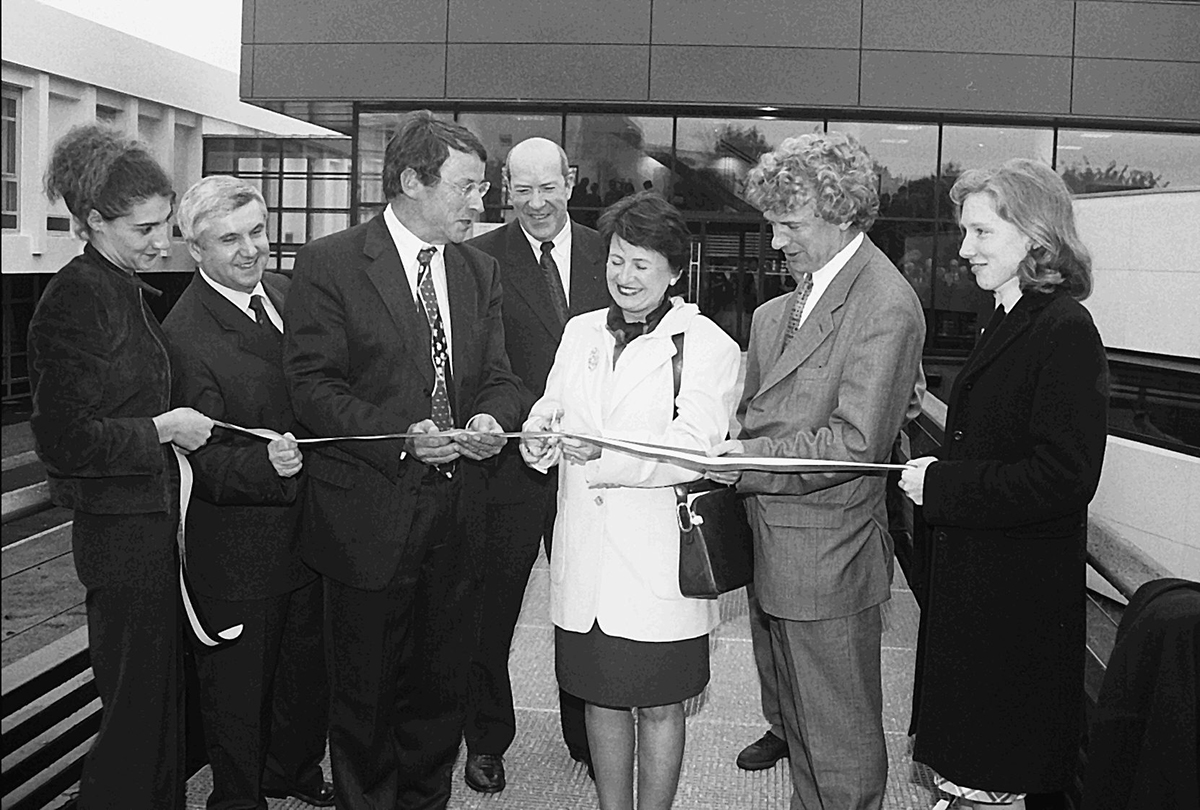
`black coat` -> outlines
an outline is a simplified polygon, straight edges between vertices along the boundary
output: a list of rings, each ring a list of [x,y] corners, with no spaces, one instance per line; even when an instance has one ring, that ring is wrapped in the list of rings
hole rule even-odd
[[[302,475],[281,479],[268,459],[266,443],[218,428],[209,442],[188,457],[194,472],[194,490],[187,520],[187,561],[190,582],[200,593],[223,600],[260,599],[289,592],[314,579],[316,574],[301,562],[298,549],[298,526],[302,506],[296,499]],[[210,417],[246,427],[265,427],[280,433],[296,429],[282,364],[282,336],[271,336],[199,276],[199,270],[164,322],[174,366],[174,406],[190,406]],[[280,274],[268,273],[263,276],[264,289],[278,311],[283,312],[289,280]]]
[[[51,496],[57,505],[97,514],[166,513],[177,496],[171,473],[176,462],[169,448],[161,443],[151,418],[170,409],[170,364],[162,330],[142,298],[146,284],[115,266],[89,245],[52,278],[36,307],[28,332],[29,367],[33,396],[31,427],[38,456],[45,465]]]
[[[498,259],[505,296],[503,310],[506,349],[513,371],[521,381],[521,420],[525,418],[533,404],[541,396],[562,335],[563,325],[558,323],[542,269],[518,221],[514,221],[505,226],[495,229],[467,243]],[[608,306],[610,300],[605,275],[606,256],[604,244],[596,230],[571,222],[572,240],[569,294],[569,316]],[[525,500],[531,490],[554,486],[558,477],[533,471],[522,461],[516,442],[510,442],[501,453],[497,464],[489,478],[489,495],[495,502],[519,502]]]
[[[1066,294],[1026,292],[997,328],[984,335],[955,381],[948,405],[945,445],[925,476],[923,516],[930,529],[927,548],[928,589],[920,623],[911,731],[917,734],[913,756],[957,784],[975,788],[1016,792],[1051,792],[1066,785],[1078,754],[1083,693],[1084,597],[1087,506],[1097,489],[1106,442],[1108,379],[1104,348],[1087,309]]]
[[[286,311],[285,366],[297,421],[316,436],[366,435],[400,432],[430,416],[434,377],[428,325],[410,290],[399,255],[381,215],[359,226],[308,243],[298,253]],[[400,564],[426,466],[414,458],[401,459],[402,441],[348,442],[319,446],[305,452],[308,486],[302,543],[304,559],[321,573],[357,588],[374,591],[387,585]],[[518,379],[512,374],[505,351],[501,308],[502,292],[496,260],[472,247],[448,244],[444,249],[453,345],[452,407],[459,427],[477,413],[490,413],[506,430],[519,427]],[[482,481],[482,465],[464,460],[458,468],[466,481]]]

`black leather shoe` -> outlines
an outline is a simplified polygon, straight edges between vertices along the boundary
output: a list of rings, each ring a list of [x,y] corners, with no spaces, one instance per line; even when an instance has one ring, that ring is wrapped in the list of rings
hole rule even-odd
[[[264,795],[269,798],[283,798],[294,797],[307,804],[318,807],[332,807],[335,803],[335,794],[333,786],[330,782],[323,781],[317,791],[311,793],[309,789],[291,788],[284,790],[277,790],[263,789]]]
[[[465,782],[472,789],[481,793],[488,794],[497,793],[504,790],[506,786],[506,779],[502,755],[478,754],[468,752],[464,775]]]
[[[739,768],[748,771],[755,771],[771,768],[781,759],[789,756],[789,750],[786,741],[781,739],[772,732],[768,730],[760,739],[749,745],[741,751],[737,758],[736,763]]]

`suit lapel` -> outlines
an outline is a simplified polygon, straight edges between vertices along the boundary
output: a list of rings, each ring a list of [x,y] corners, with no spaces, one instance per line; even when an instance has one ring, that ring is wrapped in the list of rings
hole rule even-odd
[[[1013,308],[1004,318],[997,328],[997,333],[981,345],[979,351],[971,354],[960,373],[960,378],[965,380],[977,375],[997,358],[1009,345],[1031,326],[1041,311],[1053,299],[1052,295],[1033,293],[1025,293]]]
[[[765,375],[760,391],[764,391],[777,384],[803,364],[813,353],[835,330],[834,315],[844,305],[850,290],[867,263],[869,242],[865,237],[863,242],[825,290],[787,347]],[[781,324],[776,324],[776,336],[770,345],[777,354],[782,343],[783,331]],[[790,308],[792,298],[786,302]]]
[[[400,354],[408,357],[428,383],[433,383],[432,362],[422,362],[412,352],[423,350],[428,357],[429,332],[426,321],[412,295],[403,266],[382,215],[378,215],[371,222],[364,241],[363,253],[370,261],[363,270],[377,290],[396,327],[401,339],[399,349]]]
[[[551,338],[556,342],[561,339],[563,325],[558,322],[541,267],[518,221],[514,221],[506,226],[505,243],[506,264],[505,269],[505,294],[514,294],[524,299],[535,313]]]
[[[597,308],[592,302],[603,301],[607,296],[607,286],[604,273],[606,257],[603,253],[603,245],[597,250],[589,248],[593,241],[585,237],[583,227],[571,221],[572,237],[571,274],[569,312],[572,316]],[[599,273],[593,272],[593,268],[599,268]]]
[[[234,304],[218,292],[205,280],[199,277],[201,271],[197,270],[192,284],[197,286],[201,303],[216,323],[225,330],[236,334],[240,348],[276,366],[281,363],[282,339],[267,332]]]
[[[452,334],[453,378],[463,380],[468,378],[474,329],[483,312],[477,298],[472,268],[468,264],[460,247],[453,244],[448,244],[443,247]],[[460,416],[463,424],[470,415],[459,413],[458,384],[452,384],[450,393],[456,419]]]

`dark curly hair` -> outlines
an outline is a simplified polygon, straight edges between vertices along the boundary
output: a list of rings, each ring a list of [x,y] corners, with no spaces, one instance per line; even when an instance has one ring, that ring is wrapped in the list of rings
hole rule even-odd
[[[877,217],[879,206],[876,175],[871,158],[855,138],[839,131],[821,134],[808,134],[786,139],[774,150],[761,156],[758,163],[747,175],[745,192],[749,202],[765,212],[783,213],[813,202],[816,216],[835,225],[847,223],[864,232],[869,230]]]
[[[664,256],[672,270],[681,271],[686,268],[690,257],[691,234],[680,212],[656,191],[642,191],[621,199],[604,210],[598,221],[597,228],[605,244],[609,244],[615,234],[631,245],[655,251]]]
[[[428,110],[417,110],[403,117],[399,130],[390,139],[385,150],[382,180],[385,199],[392,200],[402,193],[401,176],[405,169],[412,168],[425,186],[435,185],[440,179],[440,170],[449,155],[449,150],[476,154],[486,165],[487,155],[485,147],[471,131],[456,123],[439,120]]]
[[[1013,225],[1033,242],[1033,247],[1017,267],[1020,289],[1047,292],[1060,287],[1081,302],[1090,295],[1093,285],[1090,255],[1077,233],[1071,195],[1063,179],[1046,164],[1031,159],[1011,159],[995,169],[975,169],[964,172],[951,188],[950,197],[956,208],[956,216],[961,218],[962,205],[969,195],[981,193],[989,195],[999,216]]]
[[[95,210],[106,220],[112,220],[128,214],[140,201],[156,197],[169,197],[174,204],[175,193],[170,179],[145,144],[128,138],[113,129],[99,125],[84,125],[73,128],[56,143],[44,179],[45,192],[52,203],[62,198],[72,215],[75,232],[86,241],[92,234],[87,221],[91,211]]]

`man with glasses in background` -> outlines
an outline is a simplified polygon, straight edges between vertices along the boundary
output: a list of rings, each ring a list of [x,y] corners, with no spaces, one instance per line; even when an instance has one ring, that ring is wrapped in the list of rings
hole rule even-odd
[[[339,441],[305,450],[309,479],[301,549],[306,562],[325,577],[331,683],[330,750],[338,808],[445,808],[451,795],[450,780],[461,736],[464,677],[474,636],[474,565],[466,552],[466,531],[485,488],[482,461],[498,453],[506,440],[493,434],[520,426],[520,400],[504,348],[499,273],[496,260],[462,243],[483,208],[485,149],[472,132],[420,110],[407,116],[385,149],[383,179],[387,208],[368,222],[310,243],[297,253],[292,290],[287,303],[285,361],[297,421],[309,434],[327,437],[411,433],[404,439]],[[465,426],[472,434],[447,434]]]

